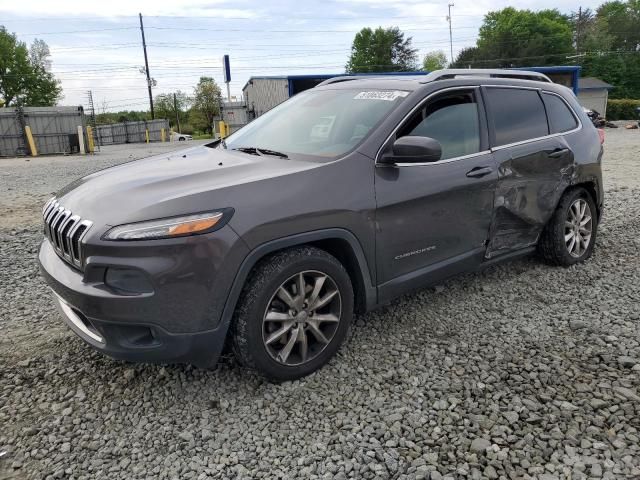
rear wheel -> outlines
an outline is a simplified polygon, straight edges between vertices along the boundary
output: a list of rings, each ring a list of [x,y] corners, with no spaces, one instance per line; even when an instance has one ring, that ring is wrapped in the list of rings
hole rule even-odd
[[[255,369],[267,377],[279,380],[291,380],[307,375],[324,365],[335,353],[346,336],[353,313],[353,289],[347,272],[337,259],[322,250],[311,247],[303,247],[277,253],[259,264],[253,273],[243,292],[234,318],[232,343],[235,355],[244,365]]]
[[[595,204],[589,193],[584,188],[577,188],[568,192],[562,197],[554,214],[542,233],[538,246],[539,251],[544,259],[553,265],[569,266],[589,258],[592,253],[595,244],[598,222]]]

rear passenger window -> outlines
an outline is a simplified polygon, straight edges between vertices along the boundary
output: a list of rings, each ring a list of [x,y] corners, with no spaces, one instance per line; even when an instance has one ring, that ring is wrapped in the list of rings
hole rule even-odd
[[[491,119],[494,129],[496,146],[505,145],[545,136],[549,134],[545,109],[539,94],[536,90],[531,90],[512,88],[495,88],[491,87],[486,89],[487,97]]]
[[[555,95],[547,93],[543,93],[543,97],[547,112],[551,133],[560,133],[572,130],[578,126],[578,123],[575,117],[565,102],[559,97]]]
[[[478,106],[473,92],[461,91],[439,96],[430,101],[403,126],[397,134],[397,138],[405,136],[421,136],[434,138],[441,144],[442,150],[441,160],[472,154],[480,151],[480,135]]]

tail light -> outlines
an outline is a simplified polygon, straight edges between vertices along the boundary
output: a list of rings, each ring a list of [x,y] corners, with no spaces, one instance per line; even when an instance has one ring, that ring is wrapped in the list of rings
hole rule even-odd
[[[599,137],[600,143],[600,144],[604,144],[605,140],[605,133],[604,129],[597,129]]]

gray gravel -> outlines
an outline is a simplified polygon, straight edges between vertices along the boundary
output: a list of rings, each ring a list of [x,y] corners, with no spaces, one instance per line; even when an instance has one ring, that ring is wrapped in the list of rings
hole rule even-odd
[[[0,230],[0,478],[193,478],[320,478],[527,479],[640,478],[640,175],[629,175],[640,165],[640,135],[637,131],[607,130],[606,213],[593,259],[568,269],[547,267],[533,257],[447,282],[443,288],[421,291],[357,319],[350,339],[330,365],[303,380],[276,385],[265,382],[226,359],[214,372],[183,366],[145,366],[115,362],[92,351],[64,327],[37,272],[35,256],[39,239],[38,212],[29,203],[88,169],[76,159],[61,159],[7,170],[0,159],[0,170],[16,195],[1,193],[4,222],[16,221]],[[26,171],[44,181],[31,196],[26,195]]]

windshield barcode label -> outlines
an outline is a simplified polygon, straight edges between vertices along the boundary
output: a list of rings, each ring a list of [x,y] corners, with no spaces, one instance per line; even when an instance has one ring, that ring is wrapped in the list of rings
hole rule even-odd
[[[409,92],[403,91],[365,91],[357,94],[353,99],[376,100],[393,101],[401,97],[406,97]]]

